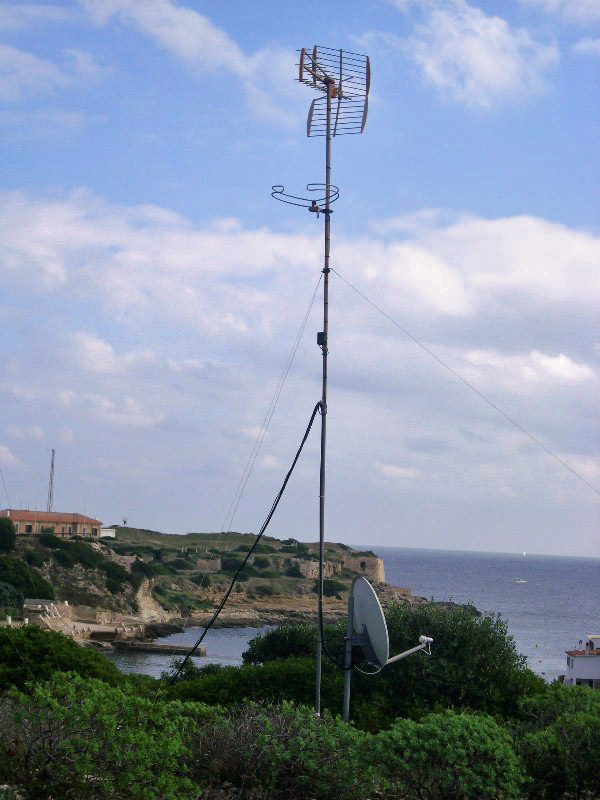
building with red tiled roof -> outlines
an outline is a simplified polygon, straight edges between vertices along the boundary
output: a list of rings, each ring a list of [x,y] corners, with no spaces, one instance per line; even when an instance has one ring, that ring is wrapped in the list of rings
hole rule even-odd
[[[14,523],[17,534],[37,534],[46,532],[53,533],[58,536],[76,536],[101,537],[102,521],[77,513],[36,511],[17,509],[2,509],[0,513],[0,517],[10,518]]]

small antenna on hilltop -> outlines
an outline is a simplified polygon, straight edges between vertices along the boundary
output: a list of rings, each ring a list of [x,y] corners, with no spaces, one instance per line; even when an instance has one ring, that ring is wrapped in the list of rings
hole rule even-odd
[[[272,196],[282,202],[306,208],[318,217],[324,215],[323,330],[317,333],[317,344],[322,350],[322,396],[320,405],[321,423],[319,514],[319,549],[318,616],[316,662],[315,710],[320,715],[321,675],[321,661],[323,645],[323,571],[325,519],[325,470],[327,395],[329,276],[331,205],[339,196],[339,189],[331,183],[331,141],[334,136],[362,133],[367,119],[370,82],[370,62],[367,56],[347,51],[315,45],[312,49],[302,48],[299,52],[298,81],[325,95],[312,100],[307,119],[307,137],[325,137],[325,183],[311,183],[307,185],[308,192],[319,193],[318,197],[304,197],[287,194],[283,185],[272,186]]]
[[[51,449],[51,460],[49,480],[47,503],[47,511],[50,512],[53,510],[54,477],[55,461],[55,449]]]
[[[358,576],[353,582],[348,602],[348,610],[344,671],[343,720],[349,722],[350,697],[352,664],[352,646],[361,646],[366,661],[377,668],[372,674],[376,674],[384,667],[422,650],[431,655],[430,647],[433,638],[421,635],[419,639],[420,644],[393,657],[389,658],[389,637],[383,609],[371,584],[364,577]]]

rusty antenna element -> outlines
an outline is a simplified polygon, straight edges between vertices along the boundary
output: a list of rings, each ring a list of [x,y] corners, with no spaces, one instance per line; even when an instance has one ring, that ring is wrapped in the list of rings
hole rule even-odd
[[[272,186],[272,197],[286,203],[307,208],[318,217],[324,215],[323,330],[317,334],[317,343],[322,352],[322,396],[320,406],[321,422],[319,514],[319,548],[318,615],[315,684],[315,711],[319,716],[321,708],[321,687],[322,653],[324,647],[323,626],[323,571],[325,528],[325,482],[328,356],[330,245],[331,205],[339,196],[339,188],[331,183],[331,143],[334,136],[362,133],[367,119],[370,82],[370,64],[368,56],[329,47],[315,46],[311,49],[302,48],[299,52],[298,81],[323,94],[312,101],[307,118],[307,137],[325,137],[325,182],[307,184],[307,191],[319,194],[310,198],[287,194],[283,185]]]

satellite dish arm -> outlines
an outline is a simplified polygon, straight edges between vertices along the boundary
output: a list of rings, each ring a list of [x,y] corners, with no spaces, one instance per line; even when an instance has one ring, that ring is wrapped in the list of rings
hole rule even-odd
[[[421,650],[425,650],[430,655],[430,645],[433,640],[431,637],[419,636],[420,645],[412,648],[387,660],[385,667],[395,662],[403,659]]]

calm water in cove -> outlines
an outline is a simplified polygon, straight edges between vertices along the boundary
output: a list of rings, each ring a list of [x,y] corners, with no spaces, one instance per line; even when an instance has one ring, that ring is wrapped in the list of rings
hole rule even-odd
[[[414,594],[437,600],[450,600],[460,603],[470,602],[482,611],[500,613],[505,620],[520,652],[527,656],[530,667],[550,680],[564,672],[565,660],[564,650],[573,646],[588,633],[600,633],[600,559],[593,559],[412,549],[375,547],[374,551],[385,560],[386,581],[397,586],[410,588]],[[264,628],[212,629],[205,638],[208,654],[206,659],[195,659],[195,664],[213,663],[238,664],[249,640]],[[123,671],[144,673],[157,676],[169,667],[171,660],[168,656],[148,654],[115,654],[112,658]],[[161,640],[181,644],[193,644],[203,629],[192,628]],[[516,578],[522,578],[527,583],[513,583]]]

